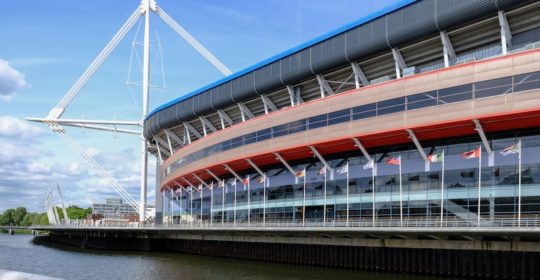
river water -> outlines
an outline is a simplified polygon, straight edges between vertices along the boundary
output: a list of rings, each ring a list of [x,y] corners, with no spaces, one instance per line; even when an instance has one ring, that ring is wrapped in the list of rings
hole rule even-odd
[[[308,280],[325,279],[339,280],[344,279],[389,280],[426,280],[457,279],[396,273],[388,273],[342,269],[267,263],[173,253],[119,252],[82,250],[64,247],[52,247],[32,244],[32,235],[14,235],[0,234],[0,280],[29,279],[51,279],[49,277],[65,279],[168,279],[203,280],[208,279],[231,280],[268,280],[272,279],[287,280],[304,279]]]

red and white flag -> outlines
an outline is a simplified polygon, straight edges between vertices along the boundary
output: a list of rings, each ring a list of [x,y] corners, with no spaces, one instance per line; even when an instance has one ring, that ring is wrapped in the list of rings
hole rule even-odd
[[[249,184],[249,180],[250,180],[249,176],[247,176],[242,180],[242,184],[245,186],[247,186]]]
[[[400,165],[401,163],[401,161],[400,157],[393,157],[389,159],[386,162],[387,164],[392,165]]]
[[[463,153],[462,156],[463,159],[469,159],[480,158],[480,147],[479,147],[475,149],[474,150]]]
[[[319,170],[318,175],[325,175],[326,173],[326,167],[324,166]]]

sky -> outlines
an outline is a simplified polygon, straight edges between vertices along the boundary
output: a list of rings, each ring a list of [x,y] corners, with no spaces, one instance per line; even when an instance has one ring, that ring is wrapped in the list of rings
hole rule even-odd
[[[0,212],[8,208],[23,206],[32,211],[44,211],[44,198],[49,189],[59,184],[67,204],[88,207],[93,203],[117,196],[107,182],[98,176],[56,135],[45,125],[26,121],[25,117],[46,117],[51,108],[55,106],[138,6],[139,0],[47,0],[0,0],[0,152]],[[279,0],[254,1],[244,0],[215,1],[158,0],[157,4],[191,34],[232,71],[236,72],[379,10],[399,2],[398,0],[297,0],[293,1]],[[140,62],[142,58],[142,27],[139,20],[65,110],[64,118],[124,120],[141,120],[141,73]],[[152,60],[151,79],[150,110],[168,101],[222,78],[223,74],[217,70],[153,13],[151,19]],[[81,146],[139,201],[140,157],[138,136],[76,128],[66,128],[66,132],[78,142]],[[150,156],[148,202],[153,205],[155,186],[155,158]]]

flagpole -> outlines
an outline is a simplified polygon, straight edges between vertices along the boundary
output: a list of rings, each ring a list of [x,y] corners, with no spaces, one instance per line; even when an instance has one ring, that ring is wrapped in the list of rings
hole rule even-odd
[[[481,167],[482,150],[480,145],[479,148],[479,173],[478,192],[478,204],[477,225],[479,228],[480,224],[481,206],[481,193],[482,175]]]
[[[233,221],[233,225],[236,226],[236,222],[237,208],[237,189],[236,180],[235,178],[234,185],[234,212]]]
[[[306,200],[306,176],[307,176],[306,172],[306,168],[304,168],[304,179],[303,196],[303,215],[302,224],[304,227],[305,223],[305,208]]]
[[[401,159],[401,155],[399,155],[399,175],[400,183],[399,187],[400,197],[400,225],[402,228],[403,224],[403,204],[402,185],[402,169],[401,165],[402,165]]]
[[[248,193],[247,197],[248,201],[248,225],[250,225],[251,217],[251,202],[250,195],[251,197],[250,188],[250,181],[251,181],[248,176],[248,182],[247,189]]]
[[[441,227],[443,226],[444,210],[444,192],[445,166],[445,155],[444,150],[443,148],[442,155],[442,165],[441,184],[441,199],[440,208],[441,206],[440,215]]]
[[[173,192],[171,188],[170,193],[170,203],[171,219],[171,224],[174,224],[174,213],[173,196]]]
[[[204,188],[201,184],[201,189],[199,193],[200,197],[200,222],[202,226],[203,223],[203,192]]]
[[[522,185],[521,187],[522,175],[522,170],[521,172],[522,166],[522,154],[521,139],[519,139],[518,146],[519,144],[518,151],[518,227],[522,226],[521,225],[521,191]]]
[[[211,227],[213,223],[213,217],[212,213],[213,207],[213,182],[212,184],[211,192],[210,203],[210,223]]]
[[[346,180],[346,190],[347,194],[346,203],[347,203],[346,207],[346,222],[347,228],[349,225],[349,161],[347,161]]]
[[[193,214],[193,195],[192,197],[193,191],[193,187],[191,187],[190,196],[190,212],[191,220],[190,222],[192,226],[193,224],[193,219],[194,221]]]
[[[372,217],[373,227],[375,227],[376,212],[375,211],[375,178],[376,166],[375,161],[376,160],[372,159],[373,163],[372,172],[372,208]]]
[[[323,227],[327,226],[326,225],[326,217],[327,199],[327,170],[325,165],[324,168],[324,193],[323,210]]]
[[[224,210],[225,198],[226,186],[227,186],[225,182],[223,180],[222,195],[222,217],[221,221],[222,223],[222,228],[224,224],[225,214]]]
[[[267,180],[269,180],[266,176],[266,174],[263,174],[263,226],[265,226],[266,222],[266,190]]]

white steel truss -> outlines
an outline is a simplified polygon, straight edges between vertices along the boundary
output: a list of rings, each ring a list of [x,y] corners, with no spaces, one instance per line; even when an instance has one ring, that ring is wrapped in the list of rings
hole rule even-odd
[[[148,150],[149,144],[142,135],[142,130],[124,129],[117,126],[129,126],[142,127],[143,120],[148,115],[150,86],[150,12],[154,12],[224,75],[229,75],[233,73],[226,67],[201,44],[156,4],[155,0],[142,0],[139,6],[132,14],[110,41],[89,66],[56,106],[52,108],[46,118],[27,118],[27,120],[45,123],[50,129],[61,137],[75,152],[79,154],[96,173],[105,179],[118,194],[132,207],[139,212],[140,222],[145,222],[145,215],[147,195],[147,178]],[[142,93],[143,98],[142,115],[142,121],[118,121],[61,119],[67,107],[88,81],[95,73],[134,25],[142,17],[144,17],[144,37]],[[102,167],[75,142],[66,132],[62,126],[69,126],[139,135],[141,139],[141,168],[140,201],[138,202]],[[172,148],[171,137],[178,143],[185,144],[186,141],[182,141],[172,133],[165,132],[167,137],[167,142],[159,138],[155,138],[159,157],[161,157],[161,153],[170,154],[174,152]],[[187,126],[184,122],[186,129],[190,131],[198,138],[202,137],[191,125]],[[169,149],[161,150],[160,145]],[[191,142],[188,136],[187,142]]]

